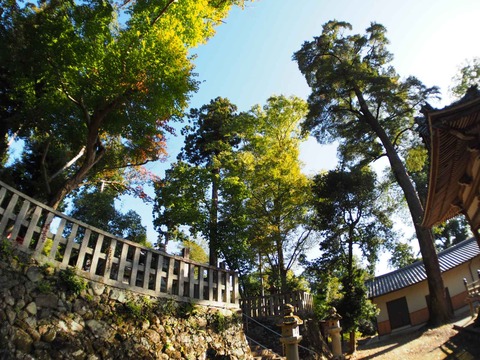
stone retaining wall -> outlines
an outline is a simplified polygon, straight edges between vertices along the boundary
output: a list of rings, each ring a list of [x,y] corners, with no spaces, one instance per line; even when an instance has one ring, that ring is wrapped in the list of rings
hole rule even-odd
[[[4,241],[0,249],[0,359],[72,359],[76,360],[119,359],[252,359],[243,331],[240,316],[228,310],[210,309],[196,305],[176,302],[172,300],[151,298],[94,282],[87,283],[72,273],[63,273],[47,265],[39,266],[20,253],[16,254],[6,248]]]

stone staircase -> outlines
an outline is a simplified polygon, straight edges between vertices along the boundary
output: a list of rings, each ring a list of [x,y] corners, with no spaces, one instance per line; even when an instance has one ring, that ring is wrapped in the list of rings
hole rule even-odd
[[[272,351],[272,350],[264,348],[258,345],[250,345],[252,357],[252,359],[259,360],[285,360],[286,358],[279,355]]]

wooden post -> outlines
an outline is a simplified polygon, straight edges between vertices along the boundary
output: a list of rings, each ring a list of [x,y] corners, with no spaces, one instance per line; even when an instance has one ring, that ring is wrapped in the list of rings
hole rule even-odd
[[[4,233],[8,221],[12,216],[13,211],[18,200],[18,196],[17,194],[13,194],[12,198],[11,198],[9,203],[3,214],[3,218],[0,222],[0,234]]]
[[[163,273],[163,256],[159,254],[158,255],[156,272],[155,287],[155,291],[158,293],[162,292],[161,291],[161,284]]]
[[[123,243],[122,249],[119,261],[119,265],[117,281],[121,283],[124,283],[124,278],[126,262],[126,258],[128,253],[128,249],[129,245],[127,243]],[[130,285],[130,278],[128,282]]]
[[[62,218],[56,232],[50,253],[48,257],[54,260],[56,259],[56,252],[58,248],[60,242],[63,237],[63,231],[66,223],[66,219]]]
[[[145,263],[144,268],[144,275],[143,288],[145,289],[149,289],[151,269],[152,251],[147,251]]]
[[[11,238],[12,242],[17,242],[18,244],[17,238],[24,219],[27,212],[30,206],[30,202],[26,200],[24,200],[21,208],[19,212],[16,216],[14,227],[11,233]],[[25,239],[21,239],[21,244],[23,244],[24,240]]]
[[[29,248],[31,238],[32,238],[36,228],[39,220],[42,213],[42,208],[38,206],[37,206],[33,214],[28,227],[27,231],[25,235],[23,244],[22,244],[20,249],[25,250]]]
[[[91,274],[95,274],[97,268],[100,255],[103,242],[104,238],[104,234],[99,234],[96,242],[94,251],[92,257],[90,270],[89,270]]]
[[[87,250],[88,244],[91,234],[91,230],[87,228],[85,231],[85,233],[81,243],[77,261],[76,266],[79,269],[84,270],[83,265],[85,257]]]
[[[117,240],[112,238],[111,240],[110,238],[110,244],[108,249],[106,253],[105,266],[104,277],[107,279],[111,279],[111,272],[113,264],[114,254],[117,242]]]

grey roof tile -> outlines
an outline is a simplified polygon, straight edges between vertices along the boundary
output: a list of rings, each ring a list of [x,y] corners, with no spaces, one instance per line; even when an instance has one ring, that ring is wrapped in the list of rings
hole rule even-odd
[[[426,275],[424,265],[422,261],[418,261],[405,267],[383,275],[375,277],[374,279],[366,282],[368,298],[374,298],[418,283],[426,279]],[[470,238],[443,251],[438,253],[438,256],[441,273],[449,270],[466,262],[480,254],[480,250],[475,238]]]

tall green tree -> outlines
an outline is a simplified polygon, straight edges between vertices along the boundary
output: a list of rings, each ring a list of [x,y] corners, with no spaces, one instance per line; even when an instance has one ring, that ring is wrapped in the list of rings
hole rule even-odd
[[[402,146],[406,146],[416,107],[438,92],[437,88],[427,88],[417,79],[413,77],[401,79],[390,64],[393,56],[387,49],[386,29],[380,24],[372,23],[364,35],[356,34],[349,36],[346,32],[352,28],[347,22],[330,21],[323,26],[322,34],[311,41],[305,42],[299,51],[294,54],[294,58],[312,91],[308,100],[310,110],[303,127],[310,130],[322,143],[339,140],[341,151],[350,155],[351,161],[367,163],[386,155],[394,177],[404,194],[415,229],[426,271],[430,297],[430,324],[435,325],[447,322],[449,318],[444,292],[444,288],[431,230],[421,226],[424,210],[413,183],[408,175],[402,154]]]
[[[412,247],[408,243],[400,242],[396,242],[391,249],[391,256],[389,260],[389,265],[394,268],[397,269],[407,266],[417,261]]]
[[[367,167],[357,167],[350,169],[338,169],[317,175],[314,179],[313,192],[315,212],[315,219],[314,223],[321,236],[320,248],[321,256],[314,264],[322,271],[326,273],[333,273],[333,269],[344,269],[339,275],[343,285],[340,291],[342,296],[337,309],[343,317],[344,329],[350,332],[351,348],[355,350],[355,332],[360,324],[363,317],[371,306],[366,298],[363,270],[355,259],[355,249],[359,249],[362,256],[361,261],[366,261],[370,276],[373,276],[380,249],[385,248],[394,241],[395,235],[392,229],[393,224],[390,218],[393,209],[381,205],[379,199],[381,195],[381,188],[377,182],[375,173]],[[313,264],[307,264],[311,268]]]
[[[354,262],[354,248],[358,247],[367,263],[370,274],[373,275],[376,263],[378,261],[379,251],[395,241],[395,236],[391,217],[393,209],[382,205],[379,200],[383,194],[375,174],[372,170],[366,167],[356,167],[349,170],[336,169],[314,177],[313,191],[315,214],[314,225],[322,237],[320,248],[323,257],[332,267],[341,262],[347,271],[347,275],[353,278]]]
[[[185,144],[178,157],[179,161],[166,174],[165,181],[158,183],[157,190],[157,203],[155,208],[156,218],[155,222],[157,227],[165,230],[167,235],[175,231],[182,225],[189,225],[191,232],[200,233],[208,240],[210,249],[210,264],[217,266],[219,249],[218,238],[218,207],[222,165],[222,157],[228,156],[239,143],[239,139],[234,130],[237,108],[226,99],[219,97],[198,109],[192,109],[189,115],[190,124],[182,129],[182,133],[185,137]],[[182,207],[178,206],[182,200],[190,203]],[[184,214],[179,218],[179,209],[185,209]],[[182,196],[185,200],[177,199],[182,191],[186,191]]]
[[[1,38],[4,49],[0,58],[2,72],[9,80],[6,86],[11,88],[9,99],[16,104],[23,104],[9,119],[9,125],[0,135],[16,133],[27,142],[33,136],[42,150],[40,158],[47,158],[52,144],[62,144],[69,161],[61,167],[50,164],[40,164],[47,173],[46,179],[60,171],[63,178],[60,185],[46,184],[49,205],[57,207],[64,197],[82,184],[91,171],[101,173],[105,168],[141,165],[148,161],[160,159],[165,155],[165,136],[171,129],[167,122],[181,115],[187,104],[191,92],[197,89],[189,49],[203,43],[214,34],[215,28],[227,14],[233,4],[242,4],[242,0],[215,1],[207,0],[189,0],[181,1],[165,0],[153,2],[137,1],[122,2],[89,0],[78,2],[41,1],[27,6],[18,6],[14,0],[1,0],[2,8],[9,9],[1,14]],[[106,159],[110,153],[115,153],[114,159]]]
[[[194,127],[186,126],[181,133],[185,136],[185,145],[178,157],[194,165],[203,167],[210,172],[211,202],[209,211],[208,232],[208,236],[210,247],[209,261],[211,265],[217,265],[219,248],[218,239],[218,221],[219,193],[221,170],[221,156],[228,156],[234,148],[238,145],[240,140],[238,136],[235,132],[235,120],[237,108],[226,99],[218,97],[209,104],[204,106],[199,109],[192,109],[188,118],[194,122]]]
[[[299,160],[299,145],[305,138],[300,129],[300,123],[306,114],[307,107],[304,101],[296,97],[274,96],[269,98],[266,105],[254,107],[245,118],[245,123],[251,124],[245,136],[245,143],[238,161],[240,176],[247,189],[248,198],[245,204],[249,218],[248,236],[252,245],[266,260],[276,280],[276,288],[284,292],[288,289],[287,274],[307,247],[312,238],[312,231],[310,222],[311,206],[309,193],[310,181],[301,171],[301,164]]]
[[[215,228],[216,251],[227,263],[230,268],[238,271],[247,285],[248,276],[259,259],[267,264],[272,273],[276,289],[287,289],[287,275],[308,242],[311,232],[308,222],[309,216],[309,180],[300,172],[299,145],[304,136],[300,132],[299,124],[306,112],[306,104],[302,99],[277,96],[269,99],[265,107],[256,106],[248,113],[236,115],[234,107],[227,101],[219,98],[198,110],[193,111],[192,122],[186,130],[186,142],[178,161],[166,173],[166,177],[156,184],[155,223],[162,236],[173,237],[181,239],[198,236],[208,240],[212,248],[212,228]]]

